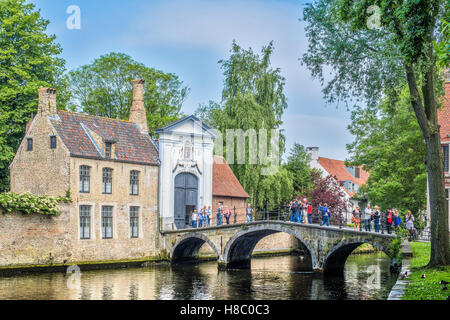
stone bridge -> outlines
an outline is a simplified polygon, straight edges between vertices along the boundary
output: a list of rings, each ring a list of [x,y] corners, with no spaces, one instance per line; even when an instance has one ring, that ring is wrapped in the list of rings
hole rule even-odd
[[[308,260],[311,264],[311,270],[319,272],[332,273],[342,273],[346,259],[354,249],[364,243],[369,243],[389,256],[388,248],[391,242],[395,239],[395,235],[383,234],[355,230],[350,228],[326,227],[281,221],[260,221],[250,223],[226,225],[202,228],[165,231],[161,231],[161,249],[165,251],[173,263],[183,263],[196,261],[199,249],[206,241],[215,253],[220,269],[237,269],[250,268],[250,262],[253,249],[260,239],[272,234],[282,232],[292,235],[299,240],[300,248],[308,254]]]

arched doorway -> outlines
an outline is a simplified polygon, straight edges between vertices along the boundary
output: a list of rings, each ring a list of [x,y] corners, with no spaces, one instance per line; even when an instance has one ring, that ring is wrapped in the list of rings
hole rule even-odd
[[[192,174],[188,173],[180,173],[175,177],[174,218],[174,222],[177,229],[182,229],[186,228],[189,224],[190,220],[190,215],[193,209],[197,209],[198,189],[198,180],[196,176]]]

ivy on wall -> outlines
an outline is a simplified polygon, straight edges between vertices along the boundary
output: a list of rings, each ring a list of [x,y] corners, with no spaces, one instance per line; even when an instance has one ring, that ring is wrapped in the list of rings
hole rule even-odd
[[[39,214],[51,216],[57,216],[61,214],[58,204],[61,203],[71,203],[70,192],[66,192],[66,196],[55,197],[34,195],[28,192],[21,194],[10,192],[0,194],[0,209],[5,213]]]

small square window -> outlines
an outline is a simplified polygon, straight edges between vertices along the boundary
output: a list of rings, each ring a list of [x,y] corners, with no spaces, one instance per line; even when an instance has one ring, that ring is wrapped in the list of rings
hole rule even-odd
[[[52,149],[56,149],[56,136],[50,136],[50,148]]]
[[[32,138],[28,138],[27,141],[27,151],[32,151],[33,149],[33,140]]]

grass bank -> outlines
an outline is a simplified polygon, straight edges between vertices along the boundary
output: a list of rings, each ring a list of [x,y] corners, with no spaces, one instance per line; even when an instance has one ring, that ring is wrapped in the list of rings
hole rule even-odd
[[[449,287],[447,291],[442,290],[443,286],[439,281],[444,280],[450,282],[450,266],[438,268],[426,268],[430,257],[430,243],[414,242],[409,242],[413,252],[413,257],[411,261],[410,269],[412,273],[409,279],[410,281],[406,288],[403,300],[444,300],[450,295],[450,284],[446,286]],[[423,274],[425,274],[425,279],[421,278]]]

